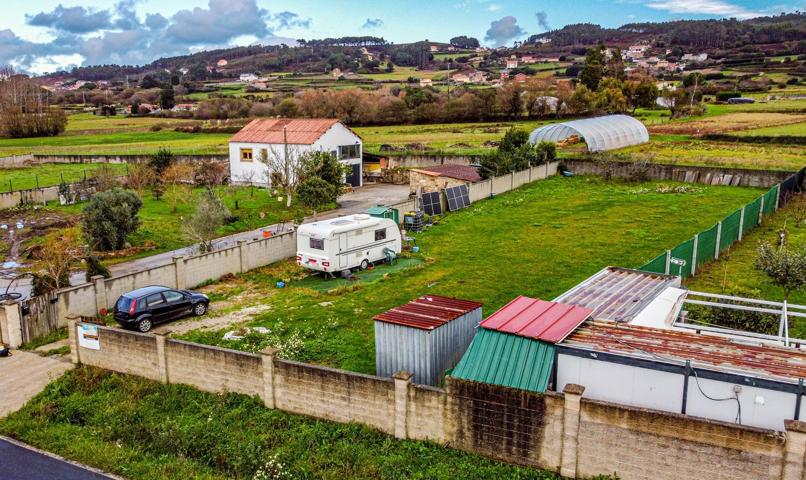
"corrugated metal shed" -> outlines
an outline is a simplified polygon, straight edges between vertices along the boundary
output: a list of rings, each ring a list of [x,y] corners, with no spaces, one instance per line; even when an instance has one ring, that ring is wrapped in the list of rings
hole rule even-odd
[[[519,336],[480,328],[468,350],[451,374],[451,377],[544,393],[549,384],[554,359],[555,345]]]
[[[576,328],[591,315],[592,310],[588,308],[530,298],[523,296],[519,296],[500,309],[481,323],[482,328],[489,329],[545,341],[551,343],[558,343]]]
[[[690,359],[694,365],[732,373],[753,374],[795,382],[800,378],[806,378],[806,352],[794,348],[754,345],[740,343],[725,337],[673,330],[651,328],[607,322],[592,321],[585,324],[568,337],[562,344],[565,345],[599,351],[641,357],[659,361],[667,360],[681,364]]]
[[[619,322],[629,322],[669,287],[675,287],[680,285],[679,280],[675,277],[640,271],[613,267],[607,267],[562,295],[556,298],[555,301],[571,305],[575,305],[593,309],[592,318],[598,320],[609,320]]]
[[[374,317],[376,357],[376,373],[380,376],[388,377],[403,369],[414,374],[414,381],[421,384],[438,385],[443,373],[456,365],[472,340],[477,326],[482,320],[482,304],[477,302],[433,295],[425,295],[404,305],[395,308]]]

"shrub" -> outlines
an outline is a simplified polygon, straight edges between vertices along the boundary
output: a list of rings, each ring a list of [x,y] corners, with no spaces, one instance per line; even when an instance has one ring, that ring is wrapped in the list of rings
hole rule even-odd
[[[296,194],[302,204],[313,209],[318,209],[336,201],[339,193],[339,188],[319,177],[311,177],[302,182],[297,188]]]
[[[173,153],[168,148],[160,147],[156,153],[151,155],[149,159],[149,164],[156,174],[159,175],[163,173],[175,160]]]
[[[537,155],[539,164],[543,164],[553,162],[556,158],[556,144],[552,142],[542,141],[537,144],[535,148]]]
[[[135,193],[118,188],[96,194],[83,210],[84,216],[82,223],[83,232],[91,248],[103,251],[117,250],[125,246],[128,235],[135,232],[140,224],[138,213],[143,203]]]
[[[91,282],[92,277],[100,275],[105,278],[109,278],[111,276],[110,272],[106,266],[104,266],[100,259],[96,256],[91,254],[85,258],[86,266],[86,282]]]
[[[723,92],[716,92],[716,100],[720,102],[724,102],[732,98],[739,98],[742,96],[741,92],[733,91],[727,91]]]

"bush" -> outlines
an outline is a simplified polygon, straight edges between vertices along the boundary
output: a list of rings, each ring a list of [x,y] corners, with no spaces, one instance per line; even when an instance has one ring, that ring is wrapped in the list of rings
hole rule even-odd
[[[156,174],[159,175],[172,164],[175,160],[173,153],[168,148],[160,147],[158,151],[150,156],[149,160],[149,164]]]
[[[302,182],[297,188],[296,194],[301,203],[306,206],[313,209],[318,209],[335,202],[339,193],[339,188],[319,177],[311,177]]]
[[[128,235],[135,232],[140,224],[138,213],[143,203],[135,193],[118,188],[94,195],[83,211],[84,217],[82,223],[83,232],[91,248],[103,251],[117,250],[125,246]]]
[[[724,102],[732,98],[739,98],[742,96],[741,92],[733,91],[727,91],[723,92],[716,92],[716,100],[720,102]]]
[[[86,264],[86,282],[91,282],[92,277],[100,275],[106,278],[110,278],[111,274],[107,267],[102,264],[101,260],[96,256],[91,254],[85,258]]]
[[[540,141],[535,148],[537,155],[539,163],[537,164],[543,164],[553,162],[556,158],[556,144],[552,142]]]

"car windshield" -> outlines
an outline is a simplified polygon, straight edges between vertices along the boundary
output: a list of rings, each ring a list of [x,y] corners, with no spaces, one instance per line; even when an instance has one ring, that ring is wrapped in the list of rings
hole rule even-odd
[[[116,309],[119,311],[127,311],[130,309],[132,300],[131,298],[121,296],[118,300],[116,304]]]

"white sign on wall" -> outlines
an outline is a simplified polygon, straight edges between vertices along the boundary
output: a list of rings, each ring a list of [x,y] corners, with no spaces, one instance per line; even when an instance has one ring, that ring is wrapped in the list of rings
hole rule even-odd
[[[97,325],[89,324],[81,324],[77,326],[78,342],[80,347],[96,350],[100,350],[99,330]]]

